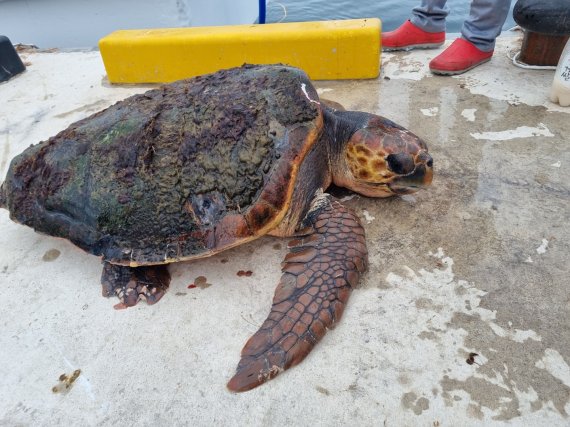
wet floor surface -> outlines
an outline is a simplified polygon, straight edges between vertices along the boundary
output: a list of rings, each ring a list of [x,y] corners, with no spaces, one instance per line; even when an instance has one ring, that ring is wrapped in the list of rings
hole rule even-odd
[[[356,196],[344,202],[359,214],[366,229],[370,255],[370,269],[350,299],[342,320],[300,365],[251,392],[233,395],[224,388],[234,371],[242,345],[266,318],[287,242],[269,237],[200,261],[171,266],[173,280],[169,293],[155,306],[112,311],[113,301],[100,297],[100,262],[64,241],[42,236],[9,221],[6,211],[0,211],[0,280],[4,287],[0,363],[8,369],[0,386],[0,422],[9,425],[91,424],[294,425],[471,425],[512,423],[516,425],[567,425],[570,419],[570,297],[568,275],[570,196],[570,115],[546,101],[552,74],[514,69],[503,55],[461,78],[430,77],[423,64],[438,51],[385,55],[382,76],[377,80],[354,82],[316,82],[321,95],[355,109],[384,114],[427,140],[436,167],[433,185],[423,192],[397,199],[377,200]],[[92,112],[80,105],[105,105],[146,88],[111,88],[102,84],[103,71],[96,54],[30,55],[28,72],[0,90],[10,101],[0,111],[0,172],[4,177],[9,159],[31,143],[43,139]],[[65,95],[58,77],[51,76],[49,68],[77,62],[93,69],[83,75],[67,74],[71,91]],[[62,374],[69,376],[81,369],[67,393],[52,393]],[[189,287],[198,276],[206,277],[209,287]],[[498,48],[501,56],[513,43],[504,41]]]
[[[431,142],[431,151],[436,163],[436,178],[431,189],[420,194],[379,204],[369,200],[359,200],[357,206],[376,218],[367,228],[373,261],[371,271],[363,287],[391,288],[381,278],[385,270],[406,276],[403,265],[416,272],[422,269],[440,269],[440,257],[430,258],[429,253],[441,248],[453,261],[453,274],[467,282],[462,286],[483,291],[476,308],[465,299],[465,310],[453,313],[446,327],[466,331],[462,347],[486,358],[484,365],[476,368],[479,375],[457,380],[444,374],[440,382],[442,394],[446,402],[452,403],[455,391],[466,391],[478,413],[484,407],[493,409],[496,419],[513,419],[521,414],[521,403],[516,391],[534,391],[531,408],[535,410],[551,404],[566,417],[570,384],[552,375],[540,362],[545,354],[554,354],[570,361],[570,296],[567,285],[569,244],[570,189],[568,179],[570,120],[567,114],[547,111],[544,107],[516,105],[471,94],[459,84],[449,85],[447,80],[431,78],[417,82],[409,95],[417,100],[418,108],[431,109],[435,103],[441,111],[427,117],[420,111],[410,115],[408,126]],[[423,339],[431,339],[442,345],[453,345],[439,329],[428,326]],[[493,140],[496,134],[517,129],[520,125],[532,127],[536,136],[511,134],[503,140]],[[430,296],[424,294],[418,301],[436,316],[440,316],[440,309]],[[475,120],[471,121],[459,115],[442,117],[445,110],[457,112],[475,109]],[[480,311],[496,312],[491,324]],[[528,331],[528,337],[514,338],[522,331]],[[501,377],[497,384],[487,379]],[[487,132],[487,139],[477,137]]]

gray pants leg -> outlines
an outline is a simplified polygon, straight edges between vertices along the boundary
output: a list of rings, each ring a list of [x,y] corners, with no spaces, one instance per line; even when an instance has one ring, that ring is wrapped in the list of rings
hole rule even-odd
[[[461,32],[463,38],[469,41],[481,50],[487,52],[493,50],[495,45],[495,40],[500,34],[509,12],[511,0],[472,0],[469,18],[464,22]]]
[[[501,33],[502,27],[506,19],[509,12],[511,0],[472,0],[468,19],[464,22],[461,32],[463,38],[469,41],[481,50],[486,51],[490,51],[494,49],[495,41],[496,37]],[[427,32],[438,32],[445,31],[445,19],[449,13],[449,9],[446,5],[446,0],[421,0],[420,6],[413,8],[410,20],[413,24]]]
[[[428,32],[440,32],[445,31],[445,19],[449,13],[449,9],[446,5],[447,0],[421,0],[420,5],[413,8],[410,20],[414,25]]]

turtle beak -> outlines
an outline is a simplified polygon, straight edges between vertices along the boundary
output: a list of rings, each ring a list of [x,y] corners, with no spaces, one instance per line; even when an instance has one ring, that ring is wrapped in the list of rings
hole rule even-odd
[[[393,181],[388,184],[389,188],[396,194],[408,194],[431,184],[433,177],[433,160],[426,150],[422,150],[416,155],[415,162],[415,167],[410,173],[398,176]]]

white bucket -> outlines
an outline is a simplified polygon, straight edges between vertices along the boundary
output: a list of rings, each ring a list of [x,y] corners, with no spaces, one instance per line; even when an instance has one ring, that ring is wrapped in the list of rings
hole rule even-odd
[[[570,38],[566,44],[564,49],[560,57],[555,73],[550,95],[550,100],[553,102],[558,103],[562,106],[570,106]]]

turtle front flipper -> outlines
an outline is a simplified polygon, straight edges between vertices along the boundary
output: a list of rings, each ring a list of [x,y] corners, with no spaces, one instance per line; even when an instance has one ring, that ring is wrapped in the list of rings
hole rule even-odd
[[[121,301],[113,307],[116,309],[122,309],[136,305],[141,299],[146,301],[150,305],[159,301],[165,293],[168,288],[171,279],[166,265],[157,265],[137,267],[130,267],[112,264],[108,262],[104,262],[104,266],[101,278],[102,290],[103,297],[117,296]]]
[[[271,312],[261,327],[249,340],[243,349],[236,373],[227,385],[230,390],[238,392],[249,390],[271,379],[284,370],[301,362],[324,335],[327,329],[339,321],[351,291],[357,284],[367,265],[367,252],[364,231],[356,215],[336,201],[330,201],[326,195],[321,200],[321,206],[309,213],[310,232],[289,243],[290,252],[282,264],[283,273],[275,293]]]

